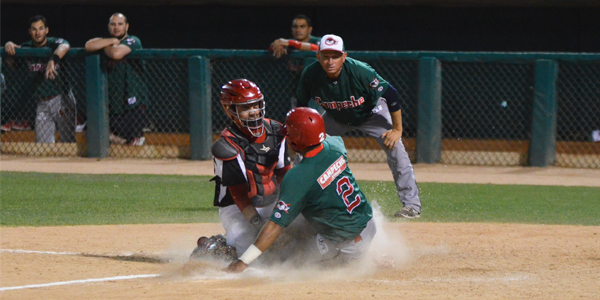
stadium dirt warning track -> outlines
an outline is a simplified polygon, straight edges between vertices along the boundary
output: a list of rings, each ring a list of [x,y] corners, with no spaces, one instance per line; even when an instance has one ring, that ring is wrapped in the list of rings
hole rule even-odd
[[[221,266],[202,264],[188,266],[184,264],[199,234],[222,233],[221,224],[174,224],[43,227],[1,227],[0,256],[0,299],[302,299],[595,299],[600,293],[600,227],[508,224],[394,222],[383,225],[373,246],[375,258],[338,270],[299,269],[292,272],[283,266],[269,269],[251,268],[238,276],[221,272]],[[196,175],[209,175],[213,172],[210,162],[66,159],[49,158],[37,159],[2,156],[1,170],[97,173],[129,173],[131,169],[138,173],[165,173]],[[594,170],[515,168],[490,168],[416,165],[416,174],[419,181],[437,181],[464,182],[469,174],[474,182],[537,184],[553,184],[554,179],[566,185],[598,185],[599,172]],[[387,167],[355,164],[351,166],[359,179],[377,179],[369,176],[384,176],[379,180],[389,180]]]

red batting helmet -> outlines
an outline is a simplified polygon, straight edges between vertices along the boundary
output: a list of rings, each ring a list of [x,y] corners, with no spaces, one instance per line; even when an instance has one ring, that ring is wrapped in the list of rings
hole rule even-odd
[[[325,128],[323,119],[319,113],[314,109],[306,107],[298,107],[289,111],[286,118],[285,125],[286,136],[291,148],[296,151],[299,151],[311,146],[319,144],[325,140]]]
[[[255,83],[246,79],[236,79],[229,82],[222,87],[220,99],[224,110],[228,116],[242,131],[255,137],[261,136],[264,131],[263,121],[265,114],[265,106],[264,97],[259,88]],[[240,111],[237,106],[250,104],[258,104],[258,108],[244,111],[247,118],[240,117]]]

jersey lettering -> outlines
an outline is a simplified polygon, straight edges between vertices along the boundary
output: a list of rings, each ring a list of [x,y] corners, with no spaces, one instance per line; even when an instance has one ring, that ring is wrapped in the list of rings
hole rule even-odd
[[[28,66],[28,70],[31,72],[45,72],[47,65],[46,63],[37,63],[27,62]],[[60,64],[55,64],[54,70],[55,69],[59,70],[58,69],[60,68]]]
[[[330,109],[334,109],[338,110],[358,107],[359,106],[365,103],[365,101],[364,97],[360,97],[357,101],[354,96],[350,96],[351,101],[344,101],[336,102],[338,101],[327,102],[323,102],[321,98],[319,97],[315,97],[315,100],[317,104],[325,108]]]
[[[339,175],[345,170],[346,166],[346,162],[343,156],[340,156],[335,162],[328,167],[325,171],[317,180],[322,189],[324,189]]]
[[[357,194],[354,201],[350,202],[348,198],[354,191],[354,186],[350,183],[350,179],[346,176],[345,176],[337,182],[337,192],[343,199],[349,213],[352,214],[352,212],[361,202],[360,196]],[[348,189],[343,189],[345,185]]]

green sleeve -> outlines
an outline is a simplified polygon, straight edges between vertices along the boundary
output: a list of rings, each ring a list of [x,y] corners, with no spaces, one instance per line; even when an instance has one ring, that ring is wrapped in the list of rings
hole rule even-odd
[[[319,45],[321,40],[321,37],[315,36],[311,36],[309,42],[315,44]]]
[[[48,38],[48,43],[53,45],[52,49],[53,48],[54,49],[58,48],[59,45],[64,44],[71,46],[70,45],[68,41],[62,38]]]
[[[270,220],[284,228],[288,226],[304,209],[309,198],[311,182],[307,181],[298,182],[296,178],[300,175],[298,171],[300,170],[296,167],[287,172],[282,182],[280,192],[280,199],[273,211]]]
[[[360,74],[361,78],[361,82],[367,86],[363,87],[370,92],[371,99],[375,99],[375,101],[381,97],[382,97],[389,87],[389,83],[384,79],[369,65],[363,62]]]
[[[120,44],[128,46],[132,51],[134,50],[138,50],[142,49],[142,45],[140,39],[135,36],[128,36],[128,37],[121,41]]]

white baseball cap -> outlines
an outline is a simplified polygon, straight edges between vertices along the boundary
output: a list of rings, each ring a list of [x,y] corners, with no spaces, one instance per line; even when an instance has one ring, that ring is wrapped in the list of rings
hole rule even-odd
[[[344,43],[342,38],[336,35],[330,34],[326,34],[328,35],[323,36],[320,43],[319,50],[319,51],[323,51],[330,50],[339,52],[344,53],[345,48],[344,47]]]

